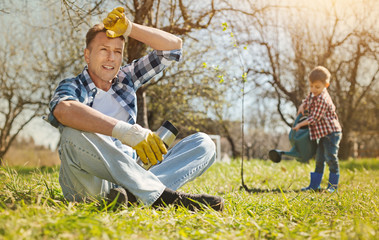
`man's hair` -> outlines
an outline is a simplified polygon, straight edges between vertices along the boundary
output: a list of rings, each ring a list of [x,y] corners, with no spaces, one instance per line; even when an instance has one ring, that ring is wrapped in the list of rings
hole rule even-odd
[[[91,42],[96,36],[98,33],[103,32],[105,33],[107,30],[104,26],[104,24],[102,23],[95,25],[89,29],[86,35],[86,48],[88,48]],[[121,34],[120,38],[124,40],[125,40],[123,36]]]
[[[320,81],[325,84],[329,84],[330,83],[330,79],[331,75],[328,69],[322,66],[317,66],[310,72],[309,77],[309,81],[313,83],[317,81]]]

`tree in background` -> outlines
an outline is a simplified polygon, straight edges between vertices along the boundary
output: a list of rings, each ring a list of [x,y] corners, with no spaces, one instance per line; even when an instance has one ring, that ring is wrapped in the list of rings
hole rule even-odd
[[[78,1],[56,0],[41,8],[39,1],[24,1],[16,6],[9,0],[0,4],[0,25],[5,38],[0,43],[0,61],[5,71],[1,72],[0,115],[1,131],[0,153],[3,154],[23,127],[34,117],[45,113],[49,99],[58,82],[64,78],[77,75],[83,68],[82,53],[85,33],[89,26],[102,20],[112,8],[121,5],[127,7],[127,16],[134,22],[159,28],[181,36],[184,41],[184,54],[183,61],[168,68],[139,91],[139,123],[154,130],[165,120],[171,120],[178,126],[183,134],[199,131],[225,136],[232,147],[233,157],[241,154],[240,114],[236,106],[241,100],[241,75],[245,75],[246,85],[245,91],[247,116],[250,120],[245,122],[247,156],[262,157],[265,151],[262,145],[275,147],[279,145],[276,137],[284,123],[290,126],[295,116],[296,108],[308,91],[307,74],[316,65],[324,65],[329,68],[333,76],[330,92],[337,107],[344,131],[341,153],[349,156],[349,136],[353,132],[372,131],[378,133],[377,113],[378,109],[378,28],[373,19],[378,7],[374,0],[362,1],[318,1],[316,6],[313,1],[251,1],[197,0],[189,2],[180,0],[166,1],[154,0],[142,1]],[[131,39],[127,44],[125,56],[126,63],[143,55],[150,49]],[[239,57],[235,53],[235,46],[230,44],[230,37],[219,29],[226,21],[235,35],[236,45],[244,49]],[[15,27],[7,19],[12,13],[24,21]],[[240,57],[244,59],[245,68],[241,70]],[[39,19],[39,24],[32,19]]]
[[[20,38],[10,33],[8,34],[3,34],[2,42],[0,44],[0,64],[3,69],[0,73],[0,154],[0,166],[3,157],[16,137],[20,132],[34,117],[39,116],[43,113],[43,106],[47,104],[45,94],[48,94],[34,78],[30,75],[31,67],[29,63],[33,61],[27,50],[28,44],[22,41],[18,41]]]
[[[3,40],[0,44],[0,64],[3,68],[0,74],[0,162],[21,131],[30,121],[47,113],[49,101],[56,86],[58,81],[62,79],[65,75],[74,72],[78,72],[78,65],[81,69],[83,64],[77,64],[81,59],[84,41],[78,41],[77,34],[72,28],[68,27],[68,22],[62,19],[60,11],[57,11],[54,4],[49,5],[47,10],[43,8],[44,14],[38,15],[32,15],[30,9],[36,9],[34,4],[29,5],[25,3],[27,5],[6,5],[7,14],[1,16],[0,27],[2,32]],[[45,26],[48,21],[51,25]],[[38,10],[35,14],[39,14]]]
[[[247,45],[247,53],[243,56],[247,63],[247,81],[256,89],[255,93],[267,99],[276,100],[276,108],[282,119],[290,127],[296,114],[296,109],[308,92],[308,84],[307,75],[314,66],[322,65],[328,68],[332,74],[331,86],[329,90],[337,108],[337,112],[343,127],[343,138],[341,143],[340,156],[344,160],[351,155],[351,144],[349,140],[353,131],[358,131],[362,134],[366,126],[362,126],[363,119],[371,119],[370,123],[365,121],[369,128],[378,132],[378,123],[376,118],[368,118],[377,106],[379,69],[379,31],[376,18],[379,6],[375,0],[369,1],[307,1],[280,1],[276,7],[269,6],[267,11],[255,12],[248,7],[254,8],[258,5],[267,5],[274,1],[247,1],[241,2],[232,10],[242,12],[230,19],[231,25],[239,40],[239,45]],[[242,11],[240,5],[244,6]]]

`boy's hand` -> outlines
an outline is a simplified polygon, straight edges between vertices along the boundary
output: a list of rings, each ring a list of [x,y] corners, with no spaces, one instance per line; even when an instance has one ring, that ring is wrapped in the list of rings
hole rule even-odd
[[[297,114],[298,115],[301,113],[304,117],[304,109],[305,111],[304,107],[304,103],[302,103],[299,107]]]
[[[305,120],[300,122],[295,126],[292,128],[293,130],[297,131],[302,127],[307,126],[309,123],[308,119]]]
[[[107,30],[106,32],[107,36],[111,38],[115,38],[124,35],[122,36],[126,37],[130,34],[132,26],[131,22],[127,19],[124,13],[124,11],[125,11],[123,7],[118,7],[113,9],[103,21],[104,26]]]
[[[300,128],[299,124],[298,124],[292,128],[293,130],[298,131]]]

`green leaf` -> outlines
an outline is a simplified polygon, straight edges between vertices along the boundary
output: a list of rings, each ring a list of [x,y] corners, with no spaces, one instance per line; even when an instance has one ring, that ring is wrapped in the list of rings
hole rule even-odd
[[[245,82],[246,82],[247,78],[247,74],[245,71],[242,75],[242,81]]]
[[[219,82],[219,83],[223,83],[224,81],[224,77],[225,76],[221,75],[216,76],[220,79]]]
[[[228,25],[225,21],[223,24],[222,22],[223,30],[224,31],[226,31],[228,27]]]

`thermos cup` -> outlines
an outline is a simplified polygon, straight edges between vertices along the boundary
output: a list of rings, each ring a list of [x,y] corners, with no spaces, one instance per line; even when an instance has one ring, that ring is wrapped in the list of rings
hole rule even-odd
[[[177,128],[170,122],[169,121],[165,121],[163,124],[155,133],[161,138],[165,145],[167,149],[172,145],[176,138],[179,132]],[[149,170],[152,166],[153,165],[149,162],[148,164],[144,164],[140,158],[138,156],[137,161],[137,163],[146,170]]]

